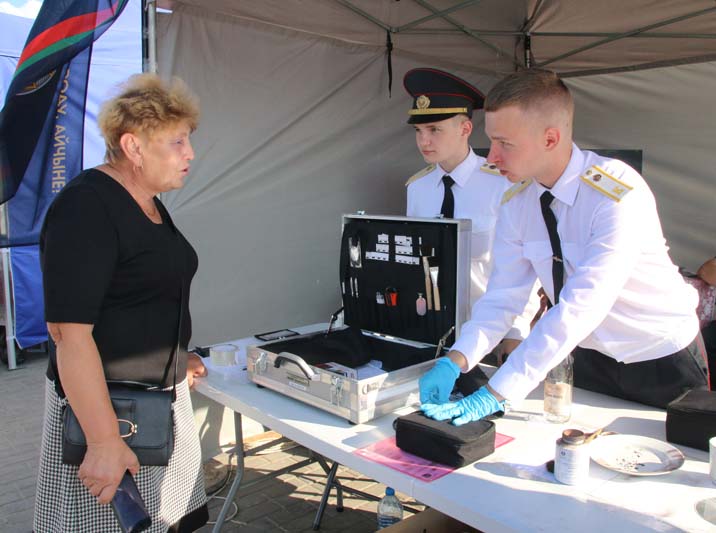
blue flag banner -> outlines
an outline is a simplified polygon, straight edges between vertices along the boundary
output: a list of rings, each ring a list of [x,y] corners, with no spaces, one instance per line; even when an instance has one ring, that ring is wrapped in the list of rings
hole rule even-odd
[[[37,243],[43,218],[54,196],[61,190],[65,183],[81,170],[84,112],[91,45],[118,17],[129,0],[54,0],[43,4],[28,37],[6,96],[5,104],[0,115],[0,203],[6,202],[23,189],[19,202],[32,202],[30,209],[23,208],[21,217],[11,217],[9,227],[0,237],[0,246],[17,246]]]
[[[17,343],[21,348],[35,345],[47,340],[47,331],[42,310],[44,299],[39,268],[39,246],[26,246],[12,249],[12,274],[13,288],[16,295],[14,309],[15,325],[15,335]]]
[[[96,124],[96,118],[101,103],[114,93],[116,86],[130,75],[141,71],[142,62],[141,43],[141,0],[128,0],[126,9],[102,37],[84,47],[71,61],[59,67],[53,75],[27,87],[28,95],[15,99],[18,107],[28,102],[23,112],[16,112],[23,122],[34,123],[38,118],[33,113],[37,112],[44,128],[46,119],[52,128],[47,136],[40,135],[35,143],[23,143],[31,153],[27,156],[27,168],[13,198],[6,205],[10,232],[8,240],[4,217],[0,217],[0,244],[24,244],[36,241],[47,208],[56,195],[81,169],[94,166],[102,162],[104,155],[104,144]],[[10,257],[14,315],[15,341],[22,348],[37,344],[47,339],[43,308],[42,279],[39,264],[39,251],[37,245],[11,247]],[[33,21],[22,17],[0,14],[0,88],[0,103],[11,99],[10,85],[17,77],[20,70],[17,66],[27,55],[28,46],[22,44],[32,42]],[[49,7],[60,8],[69,2],[48,0]],[[94,0],[92,6],[103,4]],[[84,5],[88,2],[71,2]]]
[[[53,115],[49,121],[50,130],[38,138],[33,155],[27,165],[24,179],[19,183],[16,193],[8,203],[9,221],[9,244],[14,246],[37,243],[46,211],[56,194],[60,192],[66,183],[82,170],[83,162],[83,136],[87,83],[92,46],[80,52],[70,63],[58,70],[58,85],[50,105]]]

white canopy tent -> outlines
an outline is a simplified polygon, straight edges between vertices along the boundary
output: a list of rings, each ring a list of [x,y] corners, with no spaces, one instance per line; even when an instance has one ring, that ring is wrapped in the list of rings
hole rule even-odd
[[[502,75],[528,64],[558,70],[577,98],[576,141],[584,148],[643,149],[643,173],[656,194],[663,225],[676,263],[693,269],[714,252],[712,230],[716,227],[713,142],[716,115],[711,100],[716,91],[716,1],[639,0],[590,2],[580,0],[185,0],[172,2],[173,13],[158,17],[158,64],[160,74],[181,76],[201,98],[203,118],[194,140],[197,155],[187,187],[164,198],[176,220],[200,254],[200,268],[193,289],[194,342],[198,344],[324,320],[340,305],[337,269],[341,213],[363,209],[370,213],[403,213],[405,205],[404,180],[424,165],[406,121],[410,100],[402,88],[402,76],[410,67],[431,66],[451,70],[486,92]],[[473,147],[488,147],[478,112]],[[393,74],[392,97],[389,93],[389,63]],[[388,35],[393,49],[388,63]]]

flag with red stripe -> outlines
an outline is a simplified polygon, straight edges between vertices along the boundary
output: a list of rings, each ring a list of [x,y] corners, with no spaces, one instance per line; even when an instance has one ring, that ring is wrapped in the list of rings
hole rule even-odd
[[[44,189],[52,181],[52,147],[57,144],[60,132],[63,138],[77,141],[71,149],[80,151],[72,157],[81,164],[82,131],[68,131],[66,124],[57,126],[60,121],[82,123],[82,118],[74,115],[83,111],[86,94],[86,82],[92,43],[113,23],[125,7],[129,0],[46,0],[43,4],[28,37],[6,96],[5,104],[0,114],[0,205],[15,195],[19,185],[26,177],[38,179],[37,188]],[[47,206],[38,204],[33,227],[43,217]],[[72,73],[83,72],[82,76],[71,87]],[[63,144],[62,157],[70,147]],[[77,87],[83,82],[85,87]]]

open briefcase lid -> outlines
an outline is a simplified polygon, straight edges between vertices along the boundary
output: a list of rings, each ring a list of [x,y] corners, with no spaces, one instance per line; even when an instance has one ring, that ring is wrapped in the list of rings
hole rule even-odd
[[[436,346],[444,336],[447,346],[452,344],[468,314],[469,300],[471,221],[462,219],[418,218],[397,216],[344,215],[340,254],[340,283],[346,324],[383,337],[392,337]]]

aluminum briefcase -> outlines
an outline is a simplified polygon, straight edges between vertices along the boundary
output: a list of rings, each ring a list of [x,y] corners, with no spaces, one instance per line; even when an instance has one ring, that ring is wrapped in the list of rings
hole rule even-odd
[[[345,319],[342,327],[248,347],[247,370],[253,382],[337,415],[357,424],[365,422],[417,401],[418,379],[453,342],[468,314],[471,220],[354,215],[344,215],[340,252],[340,288]]]

